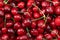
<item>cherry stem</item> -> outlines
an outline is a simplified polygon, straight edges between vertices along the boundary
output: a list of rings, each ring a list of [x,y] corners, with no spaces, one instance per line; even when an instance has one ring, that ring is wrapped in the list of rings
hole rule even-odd
[[[8,2],[8,0],[4,0],[4,3],[7,4]]]
[[[4,20],[4,27],[6,27],[6,17]]]
[[[29,32],[29,30],[30,29],[26,28],[27,32],[27,34],[30,38],[31,36]]]

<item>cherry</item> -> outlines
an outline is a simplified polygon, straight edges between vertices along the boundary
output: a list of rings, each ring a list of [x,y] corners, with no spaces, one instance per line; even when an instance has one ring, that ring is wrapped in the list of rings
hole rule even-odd
[[[22,23],[16,22],[14,25],[14,29],[17,30],[22,27],[21,24]]]
[[[57,6],[55,9],[56,14],[59,15],[60,15],[60,6]]]
[[[7,34],[3,34],[2,36],[2,40],[8,40],[9,38]]]
[[[51,33],[52,37],[56,37],[57,33],[58,35],[58,30],[54,29],[54,31],[53,29]]]
[[[26,19],[23,20],[22,24],[23,28],[30,27],[31,23],[31,20],[30,20],[26,18]]]
[[[55,24],[56,26],[60,26],[60,17],[56,17],[55,20]]]
[[[3,27],[5,28],[2,28],[2,33],[7,33],[7,28]]]
[[[37,36],[36,40],[43,40],[43,35],[39,34],[41,35]]]
[[[38,8],[37,7],[33,7],[33,11],[36,12],[38,11]]]
[[[8,28],[13,26],[13,22],[10,20],[6,23],[6,27],[8,27]]]
[[[48,40],[52,40],[52,38],[51,34],[45,34],[46,39]]]
[[[54,12],[54,7],[53,6],[49,6],[47,7],[46,8],[46,14],[53,14]]]
[[[41,4],[43,8],[45,8],[51,5],[50,4],[50,3],[46,1],[43,1]]]
[[[5,18],[7,19],[11,19],[12,17],[10,13],[6,13],[8,14],[5,14]]]
[[[4,16],[4,12],[2,11],[0,11],[0,16]]]
[[[2,23],[3,22],[3,18],[1,16],[0,18],[0,23]]]
[[[35,21],[33,21],[31,25],[31,28],[34,28],[32,29],[36,28],[37,25]]]
[[[11,11],[12,14],[14,15],[18,14],[18,9],[16,8],[12,8]]]
[[[22,29],[18,29],[17,32],[17,34],[21,36],[26,34],[25,30],[21,28]]]
[[[0,1],[0,7],[3,7],[4,5],[4,3]]]
[[[37,22],[38,28],[42,28],[42,29],[46,28],[46,25],[44,24],[44,20],[40,20],[38,21]]]
[[[31,35],[36,36],[38,36],[39,32],[38,34],[38,30],[34,29],[33,29],[30,31]]]
[[[21,19],[21,15],[17,14],[18,15],[14,15],[14,20],[16,21],[20,21]]]
[[[19,35],[16,40],[28,40],[28,37],[24,35],[22,36],[20,37]]]
[[[25,4],[24,2],[19,2],[18,5],[19,8],[24,8]]]
[[[33,14],[34,18],[39,18],[40,17],[39,13],[36,12]]]
[[[4,26],[4,22],[0,23],[0,28],[3,28]]]

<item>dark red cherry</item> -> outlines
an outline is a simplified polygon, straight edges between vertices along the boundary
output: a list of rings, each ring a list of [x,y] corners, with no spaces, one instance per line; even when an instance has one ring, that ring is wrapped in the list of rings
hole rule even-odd
[[[12,17],[13,16],[9,13],[5,14],[5,16],[6,19],[11,19]]]
[[[14,15],[18,14],[18,9],[16,8],[12,8],[11,11],[12,14]]]
[[[30,31],[31,35],[36,36],[38,36],[39,32],[38,34],[38,30],[34,29],[33,29]]]
[[[21,23],[17,22],[14,24],[14,29],[17,30],[20,28],[21,28]]]
[[[4,22],[3,21],[3,17],[0,17],[0,23]]]
[[[17,14],[18,15],[14,15],[14,20],[16,21],[20,21],[21,19],[21,15]]]
[[[22,29],[18,29],[17,32],[17,34],[21,36],[26,34],[26,31],[25,30],[21,28]]]

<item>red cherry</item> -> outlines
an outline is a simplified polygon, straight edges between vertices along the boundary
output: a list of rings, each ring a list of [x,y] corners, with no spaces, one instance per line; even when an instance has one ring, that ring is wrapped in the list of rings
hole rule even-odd
[[[56,26],[60,26],[60,17],[56,17],[55,20],[55,24]]]
[[[55,9],[56,14],[59,15],[60,15],[60,6],[57,6]]]
[[[7,33],[7,28],[3,27],[5,28],[2,28],[2,33]]]
[[[21,23],[17,22],[14,24],[14,29],[17,30],[20,28],[21,28]]]
[[[43,40],[43,35],[39,34],[41,35],[37,36],[36,40]]]
[[[38,36],[39,32],[38,34],[38,30],[34,29],[33,29],[30,31],[31,35],[36,36]]]
[[[42,29],[46,28],[46,25],[44,24],[44,20],[40,20],[38,21],[37,22],[38,28],[42,28]]]
[[[20,21],[21,19],[21,15],[17,14],[18,15],[14,15],[14,20],[16,21]]]
[[[26,34],[25,30],[23,29],[18,29],[17,32],[17,34],[21,36]]]
[[[36,12],[38,11],[38,8],[37,7],[33,7],[33,11]]]
[[[0,17],[0,23],[4,22],[3,21],[3,17]]]
[[[11,19],[12,17],[10,13],[9,14],[5,14],[5,18],[7,19]]]
[[[12,8],[11,13],[14,15],[18,14],[18,9],[16,8]]]
[[[36,28],[37,25],[35,21],[33,21],[31,25],[31,28],[34,28],[32,29]]]
[[[19,4],[18,2],[18,7],[20,8],[24,8],[25,4],[24,2],[20,2]]]
[[[4,3],[0,1],[0,7],[3,7],[4,5]]]
[[[36,12],[33,14],[34,18],[39,18],[40,17],[39,13]]]
[[[2,11],[0,11],[0,16],[4,16],[4,12]]]

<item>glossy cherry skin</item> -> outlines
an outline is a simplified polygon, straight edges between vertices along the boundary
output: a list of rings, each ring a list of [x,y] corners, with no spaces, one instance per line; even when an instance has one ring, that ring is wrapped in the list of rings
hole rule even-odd
[[[15,39],[18,40],[28,40],[28,37],[25,35],[21,36],[19,36]]]
[[[11,28],[7,28],[9,29],[7,31],[9,36],[11,36],[15,35],[15,31]]]
[[[14,15],[18,14],[18,9],[16,8],[12,8],[11,11],[12,14]]]
[[[21,36],[26,34],[26,31],[25,30],[21,28],[22,29],[18,29],[17,32],[17,34]]]
[[[32,2],[27,1],[29,2],[27,2],[27,7],[31,7],[32,6]]]
[[[58,40],[60,40],[60,36],[59,35]]]
[[[17,14],[18,15],[14,15],[14,20],[16,21],[20,21],[21,19],[21,15]]]
[[[8,27],[8,28],[13,26],[13,22],[10,20],[9,19],[6,23],[6,27]]]
[[[40,17],[39,13],[36,12],[33,14],[34,18],[39,18]]]
[[[58,33],[58,31],[59,30],[55,29],[54,30],[53,29],[51,33],[52,37],[56,37]]]
[[[31,28],[34,28],[32,29],[36,28],[37,24],[36,25],[36,21],[33,21],[31,25]]]
[[[0,11],[0,16],[4,16],[4,12],[2,11]]]
[[[5,13],[6,12],[10,12],[11,8],[9,5],[5,5],[4,8]]]
[[[4,3],[0,1],[0,7],[3,7],[4,5]]]
[[[20,2],[19,4],[18,2],[18,7],[20,8],[24,8],[25,4],[24,2]]]
[[[33,7],[33,11],[36,12],[38,11],[38,8],[37,7]]]
[[[33,28],[30,32],[32,36],[38,36],[39,32],[38,34],[38,30],[34,29]]]
[[[57,6],[55,9],[56,14],[59,15],[60,15],[60,6]]]
[[[21,23],[17,22],[14,24],[14,29],[17,30],[20,28],[21,28]]]
[[[26,18],[26,19],[23,20],[22,24],[23,28],[30,27],[31,25],[31,20],[30,20]]]
[[[46,39],[48,40],[52,40],[52,38],[51,34],[45,34]]]
[[[2,31],[1,29],[2,33],[7,33],[7,28],[3,27],[5,28],[2,28]]]
[[[60,26],[60,17],[56,17],[55,20],[55,24],[56,26]]]
[[[41,4],[43,8],[45,8],[51,5],[50,4],[50,3],[46,1],[43,1]]]
[[[38,28],[42,28],[42,29],[46,28],[46,25],[44,24],[44,20],[40,20],[38,21],[37,22]]]
[[[52,2],[55,7],[60,5],[59,2],[60,4],[59,0],[52,0]]]
[[[7,34],[3,34],[2,36],[2,40],[8,40],[9,38]]]
[[[5,14],[5,16],[6,19],[11,19],[12,17],[13,16],[9,13]]]
[[[43,35],[39,34],[41,35],[37,36],[36,40],[43,40]]]
[[[47,7],[46,8],[46,14],[53,14],[54,12],[54,7],[53,6],[49,6]]]

